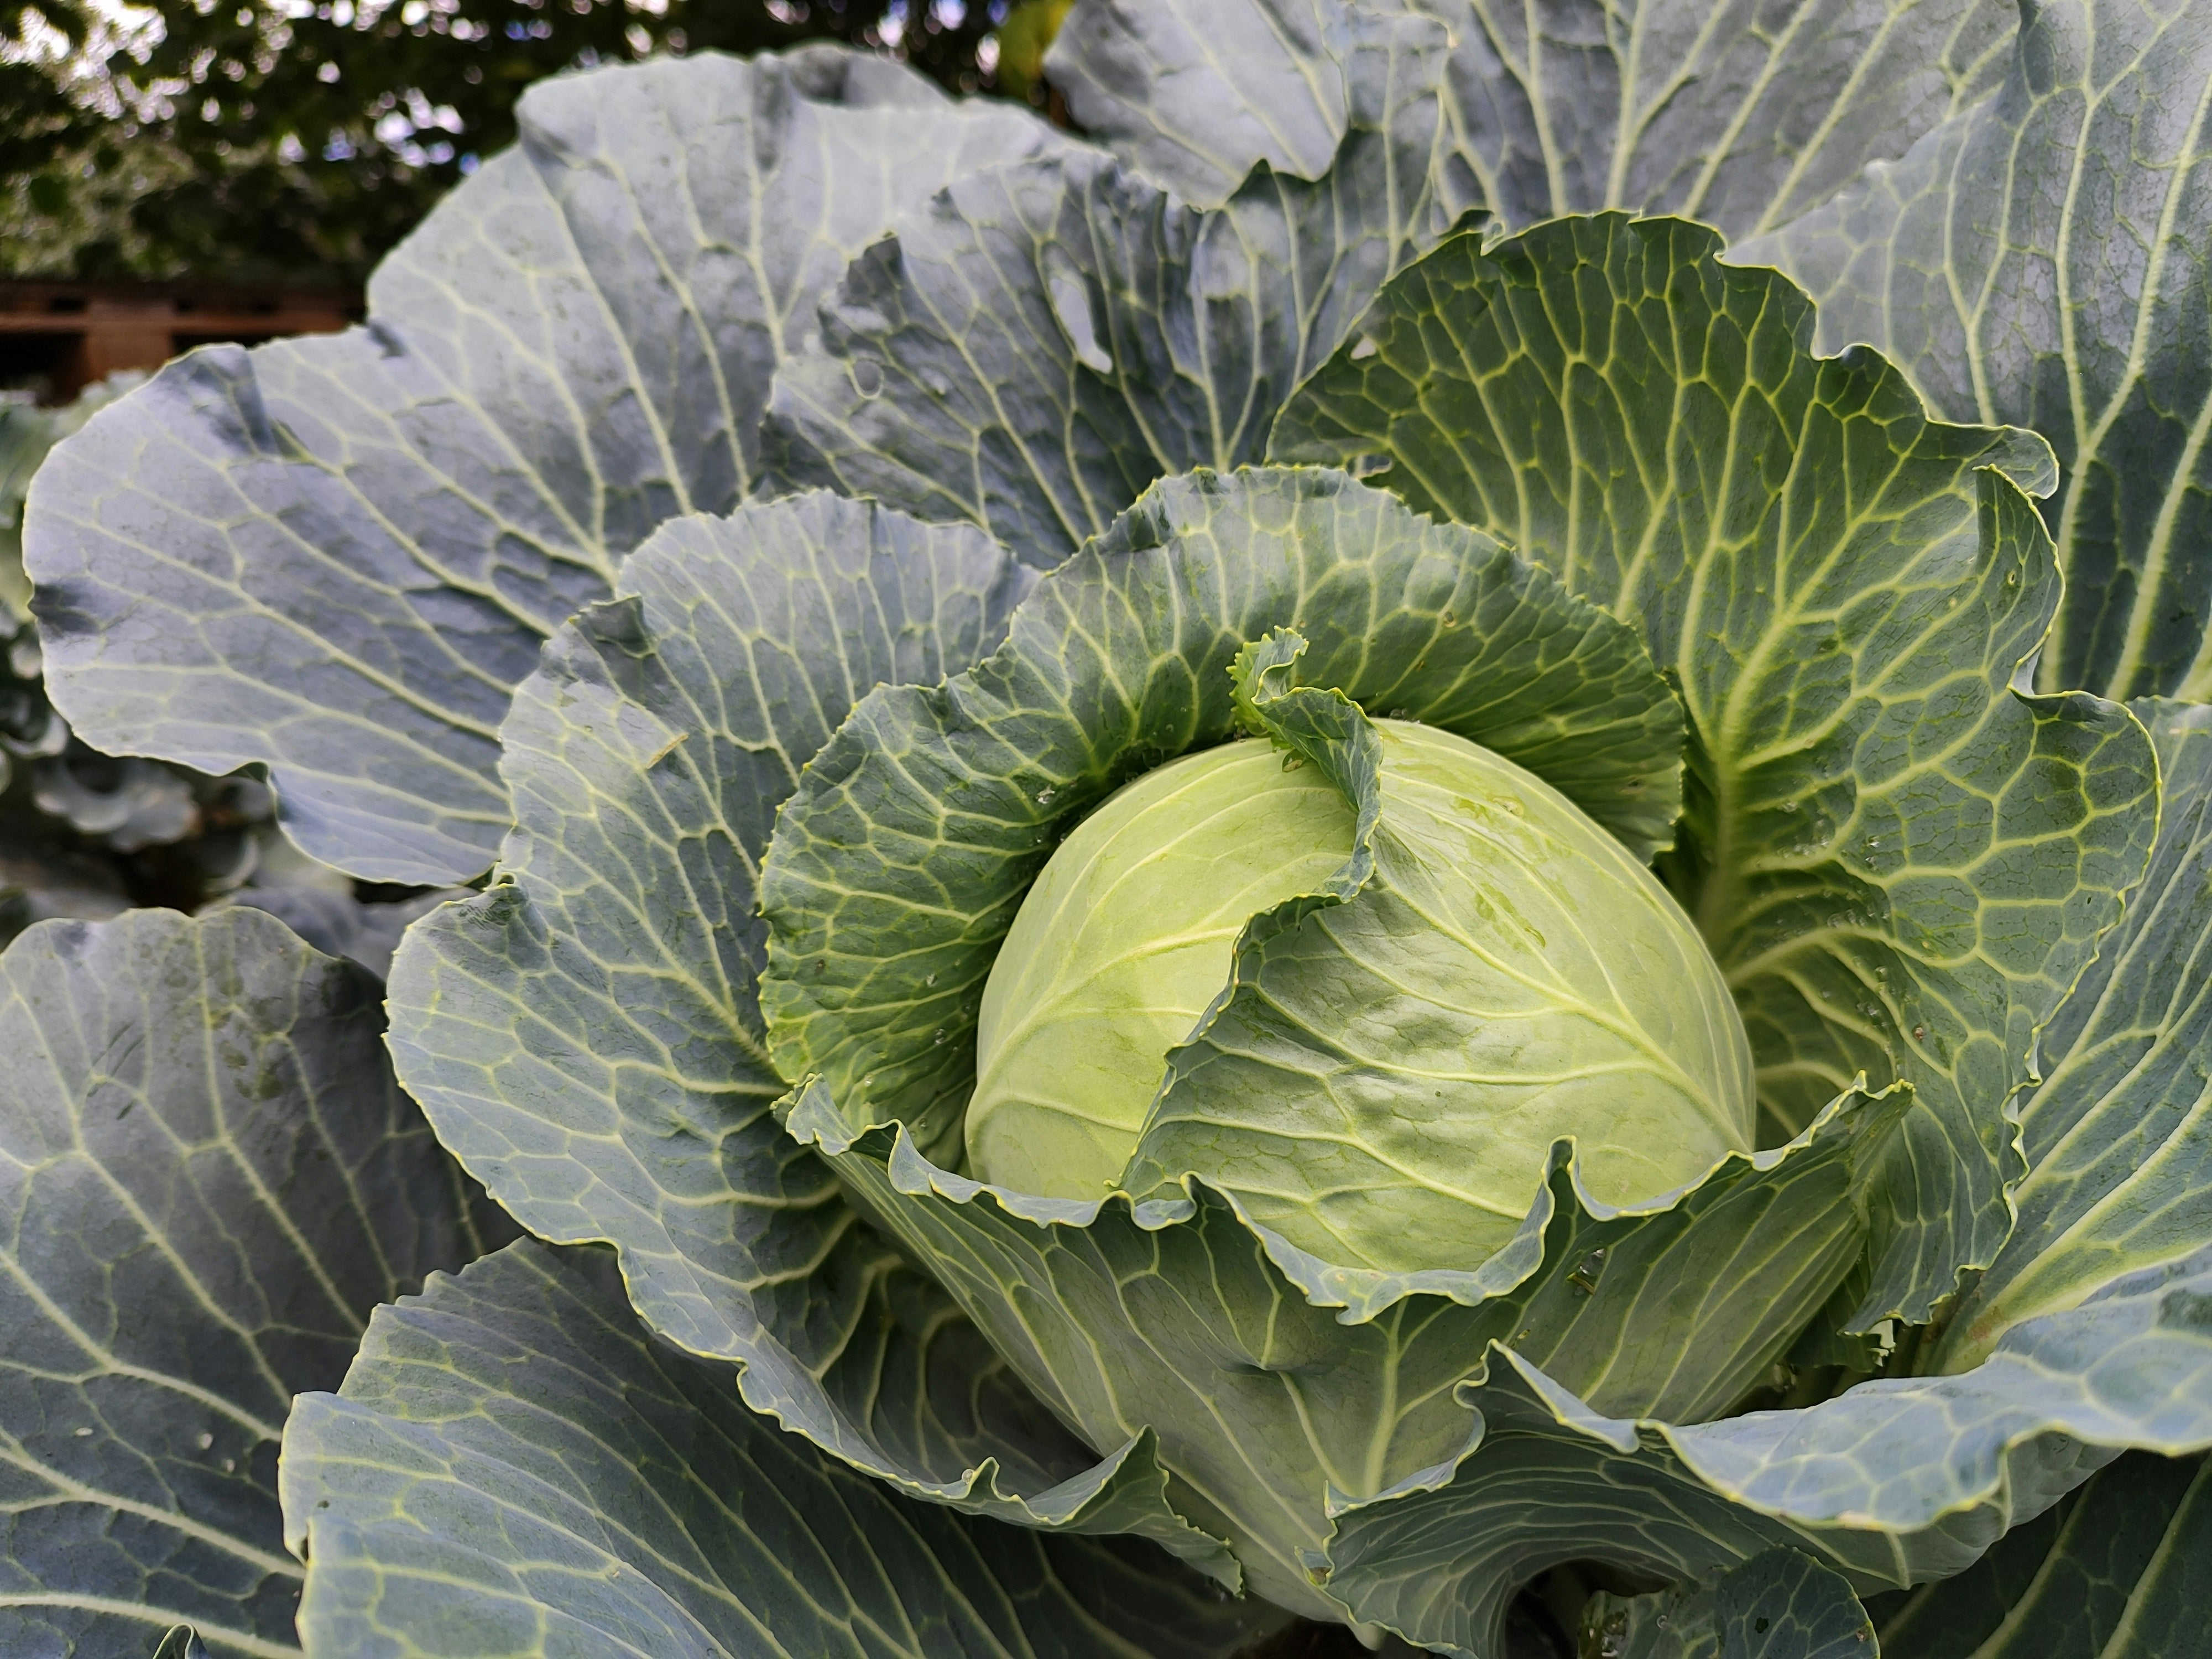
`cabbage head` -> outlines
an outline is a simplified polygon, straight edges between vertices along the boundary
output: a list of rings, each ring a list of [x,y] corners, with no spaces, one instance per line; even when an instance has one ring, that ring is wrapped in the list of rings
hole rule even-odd
[[[2209,0],[1838,0],[1754,7],[1657,0],[1076,0],[1044,68],[1079,130],[842,50],[599,66],[529,89],[515,149],[488,159],[377,271],[358,331],[188,355],[99,411],[38,465],[21,531],[46,696],[83,743],[217,774],[251,768],[347,936],[401,939],[344,962],[252,908],[41,921],[0,954],[0,1650],[26,1652],[1226,1659],[1381,1648],[1494,1659],[2192,1653],[2212,1623],[2212,562]]]
[[[1037,875],[994,962],[978,1012],[975,1087],[963,1115],[969,1171],[994,1185],[1077,1199],[1185,1167],[1259,1205],[1263,1189],[1293,1183],[1314,1192],[1310,1206],[1279,1216],[1283,1234],[1299,1247],[1370,1268],[1473,1267],[1509,1242],[1542,1181],[1545,1153],[1563,1135],[1581,1144],[1590,1190],[1619,1205],[1680,1187],[1753,1140],[1752,1062],[1741,1025],[1718,969],[1680,907],[1621,845],[1541,778],[1448,731],[1386,718],[1366,724],[1368,768],[1340,790],[1331,759],[1237,742],[1186,756],[1129,782],[1076,827]],[[1183,1053],[1208,1054],[1206,1015],[1225,999],[1248,933],[1299,930],[1310,996],[1277,1006],[1298,1039],[1248,1081],[1267,1106],[1223,1117],[1149,1110]],[[1364,789],[1376,805],[1354,864]]]

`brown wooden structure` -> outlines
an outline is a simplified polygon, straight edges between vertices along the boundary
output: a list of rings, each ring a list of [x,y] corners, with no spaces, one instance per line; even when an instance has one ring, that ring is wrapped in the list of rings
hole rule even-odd
[[[122,368],[152,368],[194,346],[221,342],[253,343],[285,335],[339,331],[361,317],[358,293],[197,283],[82,283],[0,280],[0,387],[40,380],[43,401],[65,403],[88,385]]]

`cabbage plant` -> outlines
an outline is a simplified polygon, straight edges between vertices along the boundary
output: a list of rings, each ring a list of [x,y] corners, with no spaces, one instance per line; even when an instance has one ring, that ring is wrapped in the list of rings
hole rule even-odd
[[[466,888],[412,922],[381,979],[251,908],[40,922],[0,956],[1,1632],[11,1653],[1219,1655],[1390,1647],[1465,1656],[2186,1653],[2212,1619],[2211,716],[2203,706],[2212,425],[2212,6],[2196,0],[1485,6],[1472,0],[1078,0],[1048,60],[1078,131],[837,52],[592,70],[531,90],[516,149],[486,163],[380,269],[351,334],[191,354],[94,417],[33,480],[24,540],[51,698],[85,741],[215,773],[257,768],[301,852],[369,890]]]

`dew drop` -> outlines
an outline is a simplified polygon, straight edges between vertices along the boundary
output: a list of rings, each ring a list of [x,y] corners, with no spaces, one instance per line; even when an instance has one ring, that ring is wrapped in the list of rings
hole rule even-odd
[[[879,366],[871,359],[860,358],[854,361],[849,369],[850,378],[856,392],[864,398],[874,398],[882,390],[882,374]]]
[[[204,1451],[210,1449],[213,1443],[214,1437],[211,1432],[203,1431],[198,1438],[198,1449]]]
[[[1376,342],[1370,337],[1362,336],[1352,347],[1348,356],[1352,361],[1364,361],[1375,356],[1379,349]]]

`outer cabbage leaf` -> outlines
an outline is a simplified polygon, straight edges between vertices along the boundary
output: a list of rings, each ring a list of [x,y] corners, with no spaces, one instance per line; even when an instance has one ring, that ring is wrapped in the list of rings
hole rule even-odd
[[[1229,1537],[1256,1591],[1320,1620],[1346,1619],[1348,1604],[1327,1571],[1328,1510],[1348,1493],[1370,1498],[1459,1454],[1479,1424],[1454,1389],[1481,1364],[1486,1342],[1509,1340],[1614,1407],[1709,1417],[1741,1396],[1823,1300],[1866,1237],[1863,1213],[1905,1101],[1845,1096],[1789,1150],[1727,1159],[1694,1188],[1620,1212],[1592,1200],[1575,1174],[1568,1142],[1554,1147],[1549,1176],[1516,1239],[1477,1270],[1389,1276],[1320,1261],[1249,1220],[1235,1201],[1194,1178],[1179,1198],[1134,1205],[1123,1195],[1090,1204],[1038,1199],[982,1186],[933,1165],[903,1129],[855,1137],[824,1085],[800,1091],[788,1120],[794,1136],[821,1146],[865,1206],[933,1267],[1042,1397],[1097,1445],[1147,1430],[1158,1434],[1171,1501],[1198,1526]],[[1557,1547],[1503,1588],[1501,1597],[1542,1566],[1589,1555],[1580,1532],[1553,1536],[1528,1527],[1554,1497],[1518,1492],[1516,1524]],[[1753,1515],[1733,1524],[1757,1549],[1790,1534]],[[1645,1525],[1641,1495],[1614,1495],[1620,1525]],[[1352,1603],[1349,1613],[1425,1641],[1415,1629]]]
[[[1188,204],[1210,209],[1227,201],[1258,163],[1291,178],[1316,179],[1329,169],[1351,123],[1352,100],[1346,67],[1358,37],[1392,27],[1398,9],[1388,4],[1350,5],[1343,0],[1237,0],[1198,7],[1170,0],[1092,0],[1075,6],[1062,24],[1046,58],[1046,71],[1084,130],[1100,135],[1150,177]]]
[[[1742,236],[1782,223],[1849,184],[1867,161],[1898,156],[1919,136],[1964,108],[2002,72],[2014,21],[2003,7],[1960,0],[1636,0],[1608,4],[1595,0],[1413,0],[1410,7],[1447,24],[1454,40],[1446,87],[1455,172],[1464,172],[1475,198],[1511,225],[1607,208],[1682,213]],[[1047,64],[1076,116],[1188,201],[1209,206],[1227,197],[1256,163],[1310,179],[1325,172],[1346,125],[1345,59],[1381,7],[1326,0],[1117,0],[1078,6],[1060,31]]]
[[[767,1109],[784,1089],[767,1058],[754,994],[763,928],[754,912],[757,866],[778,807],[854,697],[880,680],[937,679],[994,645],[1031,574],[972,527],[928,527],[880,507],[817,494],[669,524],[624,565],[625,597],[585,612],[557,634],[514,701],[503,769],[519,819],[495,886],[431,915],[406,935],[392,970],[392,1049],[400,1073],[459,1159],[536,1233],[562,1243],[615,1243],[640,1311],[662,1334],[695,1352],[742,1362],[744,1400],[857,1465],[921,1495],[1030,1525],[1143,1531],[1234,1577],[1219,1549],[1165,1511],[1148,1443],[1132,1440],[1100,1463],[1037,1407],[935,1288],[856,1220],[819,1162],[786,1139]]]
[[[1275,410],[1354,325],[1384,278],[1442,236],[1465,210],[1443,155],[1436,88],[1447,40],[1433,21],[1383,12],[1361,26],[1357,50],[1340,66],[1349,89],[1349,127],[1328,172],[1312,184],[1261,167],[1218,210],[1200,211],[1105,155],[1065,155],[960,179],[857,259],[822,311],[820,340],[780,368],[764,445],[783,477],[878,497],[929,520],[980,522],[1029,562],[1048,568],[1110,523],[1157,477],[1258,461]]]
[[[1961,1300],[1936,1356],[1942,1369],[1960,1370],[1978,1362],[2020,1319],[2072,1306],[2120,1274],[2182,1258],[2212,1237],[2212,1105],[2206,1097],[2203,1057],[2212,1035],[2212,708],[2148,700],[2135,705],[2157,744],[2162,777],[2159,834],[2144,888],[2041,1039],[2042,1080],[2017,1113],[2029,1171],[2011,1195],[2019,1218],[2002,1252]]]
[[[173,364],[56,451],[33,488],[26,542],[56,702],[90,743],[223,772],[250,761],[268,764],[289,830],[312,854],[359,876],[411,883],[452,882],[482,872],[509,821],[495,769],[499,723],[546,635],[577,608],[606,595],[620,558],[672,514],[729,508],[757,480],[756,429],[775,364],[798,345],[819,298],[897,207],[981,162],[1060,146],[1044,124],[1005,106],[951,106],[907,72],[864,58],[812,54],[746,64],[712,56],[599,71],[533,87],[518,106],[522,143],[465,181],[371,279],[368,326],[338,337],[202,350]]]
[[[241,909],[201,919],[143,910],[109,922],[46,922],[0,955],[0,1623],[6,1652],[143,1652],[181,1620],[222,1659],[289,1653],[301,1568],[283,1553],[276,1481],[278,1443],[293,1393],[337,1382],[374,1307],[438,1269],[456,1267],[510,1231],[480,1203],[394,1081],[382,1050],[378,987],[360,969],[309,950],[270,916]]]
[[[1286,459],[1358,459],[1417,507],[1492,531],[1640,629],[1685,700],[1692,732],[1683,842],[1668,874],[1736,990],[1759,1065],[1763,1108],[1786,1131],[1857,1073],[1911,1081],[1931,1110],[1908,1127],[1909,1200],[1895,1212],[1856,1328],[1895,1313],[1923,1322],[1962,1269],[1990,1261],[2010,1225],[2002,1189],[2020,1173],[2003,1105],[2027,1079],[2030,1048],[2142,878],[2154,820],[2155,766],[2145,733],[2124,708],[2079,694],[2039,698],[2015,687],[2061,598],[2049,537],[2010,474],[2046,483],[2048,454],[2029,434],[1932,422],[1900,373],[1869,351],[1814,358],[1811,304],[1775,272],[1721,266],[1714,234],[1679,222],[1607,216],[1547,225],[1489,250],[1462,236],[1395,280],[1353,343],[1312,380],[1278,422],[1273,447]]]
[[[2188,1651],[2201,1641],[2212,1606],[2212,1461],[2203,1456],[2178,1460],[2132,1452],[2110,1465],[2034,1521],[2012,1530],[1966,1573],[1910,1591],[1878,1596],[1869,1602],[1887,1659],[2153,1659]]]
[[[1360,1617],[1385,1623],[1418,1641],[1476,1650],[1496,1636],[1510,1587],[1563,1552],[1671,1577],[1692,1577],[1784,1541],[1827,1563],[1863,1590],[1949,1577],[1968,1567],[2002,1534],[2039,1514],[2125,1447],[2179,1454],[2212,1446],[2212,1246],[2185,1263],[2124,1277],[2076,1309],[2016,1325],[1981,1366],[1956,1376],[1876,1380],[1803,1411],[1762,1412],[1696,1426],[1606,1418],[1522,1355],[1495,1348],[1486,1374],[1458,1391],[1484,1426],[1468,1451],[1370,1502],[1339,1505],[1328,1554],[1331,1589]]]
[[[2063,464],[2063,486],[2045,507],[2070,590],[2042,663],[2045,684],[2203,696],[2212,685],[2212,281],[2203,253],[2212,221],[2212,11],[2202,0],[2022,0],[2022,25],[2003,87],[1927,134],[1905,155],[1795,222],[1734,251],[1733,258],[1781,264],[1820,296],[1824,347],[1869,340],[1895,357],[1937,410],[1951,419],[2014,422],[2046,434]]]
[[[1448,21],[1455,37],[1448,99],[1458,154],[1479,180],[1479,198],[1516,228],[1558,215],[1613,209],[1682,214],[1741,236],[1784,222],[1847,184],[1867,162],[1896,155],[1995,79],[2013,23],[2007,7],[1962,0],[1417,0],[1421,9]]]
[[[1614,1659],[1869,1659],[1881,1650],[1863,1607],[1844,1579],[1797,1551],[1778,1547],[1710,1579],[1638,1597],[1594,1596],[1583,1617],[1583,1650]]]
[[[299,1627],[310,1653],[435,1655],[650,1653],[658,1659],[757,1653],[913,1659],[1017,1654],[1042,1659],[1217,1659],[1271,1614],[1255,1604],[1237,1605],[1144,1546],[1041,1537],[908,1501],[746,1410],[732,1385],[733,1368],[674,1352],[639,1326],[608,1252],[555,1250],[520,1243],[377,1313],[340,1391],[299,1399],[286,1429],[283,1483],[288,1542],[310,1563]]]

